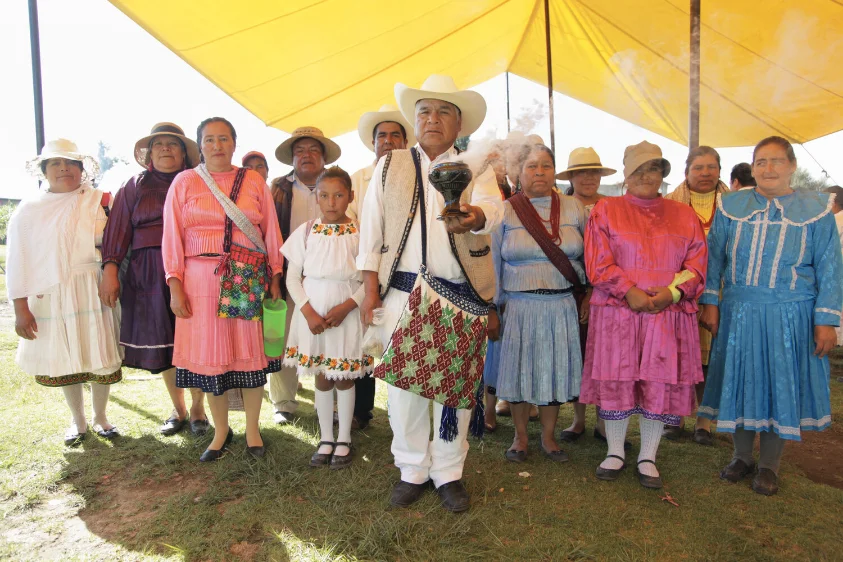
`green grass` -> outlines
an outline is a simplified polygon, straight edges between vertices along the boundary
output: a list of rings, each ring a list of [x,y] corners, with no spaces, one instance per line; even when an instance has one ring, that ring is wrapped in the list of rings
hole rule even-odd
[[[661,493],[642,489],[630,469],[616,483],[597,482],[593,471],[605,454],[604,446],[587,435],[568,449],[572,462],[556,466],[538,453],[534,423],[529,460],[523,465],[506,464],[502,455],[513,434],[508,420],[502,420],[497,433],[481,442],[472,439],[464,480],[474,500],[470,512],[456,516],[442,511],[432,492],[410,510],[387,510],[389,491],[399,475],[392,463],[384,386],[379,384],[377,419],[364,433],[355,433],[356,459],[350,471],[311,470],[306,464],[318,441],[312,386],[306,383],[298,425],[282,428],[272,423],[269,403],[262,410],[262,430],[269,456],[258,462],[245,454],[243,413],[231,414],[236,435],[232,454],[210,466],[197,462],[209,439],[194,440],[187,432],[172,438],[161,437],[156,429],[169,410],[166,392],[159,378],[128,370],[126,381],[114,386],[108,415],[124,434],[115,444],[91,436],[78,450],[65,449],[61,438],[69,416],[61,391],[39,387],[13,364],[16,337],[0,333],[0,394],[5,397],[0,447],[0,559],[40,559],[51,541],[66,541],[76,513],[97,544],[91,551],[85,541],[69,544],[64,559],[281,560],[825,560],[840,559],[843,490],[812,483],[791,466],[784,466],[780,495],[767,499],[752,492],[748,483],[733,486],[719,481],[716,474],[731,456],[728,438],[718,438],[716,447],[706,448],[687,442],[661,444],[659,466],[677,508],[660,499]],[[45,538],[27,543],[6,539],[16,527],[39,529]],[[833,382],[835,414],[843,412],[842,385]],[[65,515],[51,516],[47,509],[55,501],[67,506]],[[638,448],[637,422],[631,423],[630,438]],[[565,406],[559,428],[570,422],[570,407]]]

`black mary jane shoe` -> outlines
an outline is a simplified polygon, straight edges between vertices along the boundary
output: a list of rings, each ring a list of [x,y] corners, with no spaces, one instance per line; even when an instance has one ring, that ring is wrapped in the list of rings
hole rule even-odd
[[[171,436],[181,432],[187,423],[187,419],[179,419],[177,415],[173,415],[165,421],[159,428],[161,434],[167,436]]]
[[[96,434],[101,437],[110,440],[112,440],[120,436],[119,431],[116,426],[113,426],[109,429],[105,429],[101,427],[95,430]]]
[[[221,449],[217,450],[211,449],[209,448],[204,451],[200,458],[200,462],[210,462],[220,460],[228,451],[228,446],[231,442],[233,438],[233,432],[231,428],[229,428],[227,436]]]
[[[509,449],[505,451],[505,457],[507,461],[517,463],[521,463],[525,462],[527,458],[527,454],[526,450],[521,450]]]
[[[329,469],[334,470],[338,470],[347,468],[352,464],[353,456],[353,448],[351,443],[341,442],[334,443],[335,451],[337,446],[344,446],[348,448],[348,454],[341,456],[335,453],[331,456]]]
[[[331,459],[336,445],[334,442],[320,441],[317,447],[317,451],[312,456],[309,463],[310,467],[321,467],[330,465]],[[327,445],[332,447],[331,453],[319,453],[318,450],[322,445]]]
[[[593,435],[594,438],[607,444],[607,439],[604,435],[600,433],[596,427],[594,428]],[[624,451],[629,451],[632,447],[632,443],[626,439],[624,442]]]
[[[246,452],[255,458],[264,458],[266,451],[265,441],[264,444],[259,446],[249,446],[247,442]]]
[[[585,430],[578,432],[567,430],[563,430],[560,434],[559,440],[566,443],[573,443],[577,441],[585,432]]]
[[[663,482],[660,476],[656,477],[646,475],[640,472],[636,466],[636,471],[639,481],[642,486],[649,489],[661,489],[663,486]],[[644,463],[649,463],[656,466],[655,462],[649,459],[638,461],[637,465]]]
[[[609,469],[598,466],[596,470],[596,477],[601,480],[608,481],[614,481],[618,479],[620,475],[627,466],[624,458],[616,455],[607,455],[607,458],[614,458],[622,461],[622,467],[615,469]]]
[[[728,465],[721,470],[720,475],[720,479],[726,480],[733,483],[737,483],[755,471],[755,463],[749,464],[740,459],[733,459]]]
[[[69,447],[78,447],[84,440],[86,436],[86,432],[77,433],[67,432],[65,434],[64,441],[65,445]]]

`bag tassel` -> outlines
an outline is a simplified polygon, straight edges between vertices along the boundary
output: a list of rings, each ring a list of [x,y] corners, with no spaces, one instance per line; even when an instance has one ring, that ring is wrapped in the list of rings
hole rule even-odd
[[[471,435],[479,439],[483,438],[485,429],[485,417],[484,392],[485,387],[482,380],[478,384],[478,388],[475,396],[476,402],[469,428]]]
[[[230,253],[224,253],[220,259],[214,271],[214,274],[217,275],[223,276],[227,274],[229,269]]]
[[[456,439],[458,432],[457,412],[455,408],[443,406],[440,425],[439,438],[447,442],[452,442]]]

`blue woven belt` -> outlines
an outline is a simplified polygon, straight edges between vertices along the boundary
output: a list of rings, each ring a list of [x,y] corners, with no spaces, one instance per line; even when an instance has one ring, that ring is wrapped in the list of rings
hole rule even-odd
[[[417,274],[415,273],[396,271],[393,276],[390,282],[390,287],[394,288],[407,293],[411,293],[416,280]],[[437,281],[460,296],[472,301],[476,301],[473,291],[468,283],[457,283],[436,277]]]

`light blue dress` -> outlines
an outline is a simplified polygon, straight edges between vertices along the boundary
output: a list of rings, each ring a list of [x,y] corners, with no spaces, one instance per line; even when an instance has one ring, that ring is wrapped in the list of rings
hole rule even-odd
[[[783,439],[800,440],[801,430],[822,430],[831,424],[829,379],[830,373],[829,358],[815,356],[814,325],[839,326],[843,299],[843,260],[835,221],[827,194],[800,191],[770,200],[760,195],[753,189],[746,189],[719,199],[713,226],[708,236],[709,254],[706,287],[699,303],[720,305],[719,332],[714,340],[705,391],[699,415],[718,421],[717,431],[734,432],[736,428],[759,431],[774,431]],[[719,295],[722,282],[722,301]]]
[[[567,402],[579,395],[582,370],[578,315],[570,284],[548,259],[530,234],[526,231],[510,203],[505,202],[503,224],[492,234],[492,250],[497,282],[496,305],[503,307],[501,337],[488,352],[485,370],[486,384],[496,388],[498,398],[512,402],[524,401],[539,405]],[[573,197],[560,195],[560,247],[568,257],[583,284],[586,280],[583,262],[583,236],[587,215],[581,203]],[[550,220],[551,197],[530,199],[542,219]]]

